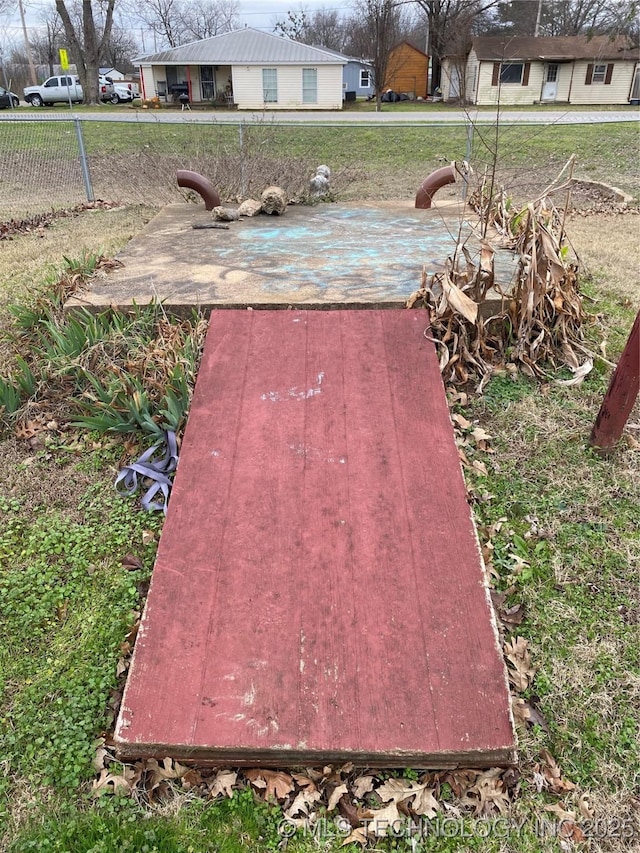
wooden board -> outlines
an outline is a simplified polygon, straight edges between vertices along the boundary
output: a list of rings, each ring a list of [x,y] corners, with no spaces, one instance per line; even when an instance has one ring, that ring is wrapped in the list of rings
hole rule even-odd
[[[226,311],[213,312],[168,514],[116,731],[119,754],[124,757],[153,755],[236,764],[290,765],[352,760],[360,765],[437,767],[490,765],[512,761],[514,742],[506,678],[433,344],[426,339],[427,313],[422,311]]]

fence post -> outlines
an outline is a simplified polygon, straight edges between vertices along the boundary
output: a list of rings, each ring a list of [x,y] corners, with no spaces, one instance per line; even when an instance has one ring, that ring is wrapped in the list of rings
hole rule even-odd
[[[592,447],[602,451],[611,451],[622,434],[623,430],[640,390],[640,312],[638,312],[626,345],[613,374],[606,394],[595,422],[589,442]]]
[[[467,129],[466,148],[465,159],[467,163],[471,163],[471,159],[473,144],[474,130],[474,126],[469,116],[467,116]],[[462,194],[463,202],[466,202],[468,191],[468,185],[469,181],[468,170],[465,169],[463,181],[463,190]]]
[[[244,147],[244,140],[243,125],[241,121],[238,126],[239,130],[240,161],[241,177],[241,194],[243,198],[246,197],[246,179],[245,170]]]
[[[80,122],[79,118],[75,116],[73,119],[75,127],[80,157],[82,172],[86,195],[89,202],[93,202],[95,199],[88,166]]]

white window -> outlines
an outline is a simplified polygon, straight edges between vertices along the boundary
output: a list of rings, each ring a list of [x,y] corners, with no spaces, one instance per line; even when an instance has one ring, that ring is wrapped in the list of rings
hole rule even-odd
[[[263,99],[264,103],[277,103],[278,99],[277,82],[277,69],[273,68],[262,68],[263,88]]]
[[[369,69],[360,69],[360,88],[369,88],[371,85],[371,73]]]
[[[312,104],[317,103],[317,69],[313,68],[302,68],[302,87],[303,103],[308,104]]]
[[[593,68],[592,83],[604,83],[605,81],[607,68],[606,64],[595,64]]]

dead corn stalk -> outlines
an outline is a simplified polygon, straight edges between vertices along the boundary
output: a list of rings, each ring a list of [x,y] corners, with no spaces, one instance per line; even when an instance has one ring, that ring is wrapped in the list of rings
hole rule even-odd
[[[533,377],[547,377],[548,367],[567,366],[575,375],[565,384],[578,384],[592,368],[594,362],[589,357],[581,365],[577,352],[586,353],[583,342],[583,326],[587,317],[579,289],[577,264],[569,258],[564,231],[565,206],[562,216],[547,193],[513,214],[503,189],[497,193],[490,208],[486,208],[487,196],[481,185],[476,200],[501,245],[508,243],[517,255],[517,269],[510,287],[504,292],[495,283],[494,267],[495,247],[488,239],[481,239],[478,263],[474,263],[467,245],[458,244],[452,258],[447,259],[444,271],[428,276],[424,270],[420,289],[408,299],[407,308],[420,302],[430,310],[431,332],[438,349],[441,372],[445,381],[462,384],[473,381],[480,393],[495,370],[521,372]],[[567,183],[559,184],[559,180],[567,168],[572,169],[571,159],[554,182],[556,189],[569,187]],[[491,309],[498,298],[500,302],[499,310]]]

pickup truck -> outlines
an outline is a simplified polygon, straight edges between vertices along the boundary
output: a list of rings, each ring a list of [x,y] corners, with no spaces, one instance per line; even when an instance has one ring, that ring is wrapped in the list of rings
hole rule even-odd
[[[63,75],[49,77],[42,85],[25,87],[23,91],[25,101],[37,107],[63,102],[81,103],[84,97],[82,87],[77,76],[69,75]],[[109,78],[100,75],[99,82],[99,95],[101,100],[114,101],[114,91],[113,84]]]

